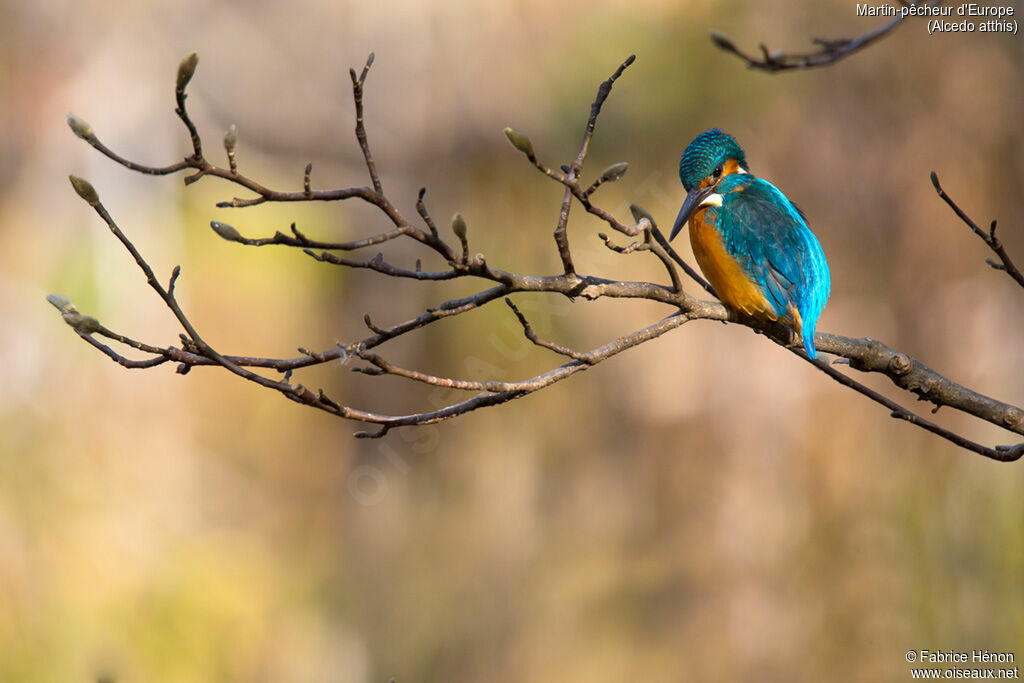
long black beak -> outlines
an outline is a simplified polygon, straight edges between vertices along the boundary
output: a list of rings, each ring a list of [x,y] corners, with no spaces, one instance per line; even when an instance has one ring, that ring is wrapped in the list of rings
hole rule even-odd
[[[689,192],[679,212],[671,233],[669,240],[674,239],[688,220],[691,215],[701,203],[705,199],[714,192],[715,187],[712,185],[704,188],[695,188]]]

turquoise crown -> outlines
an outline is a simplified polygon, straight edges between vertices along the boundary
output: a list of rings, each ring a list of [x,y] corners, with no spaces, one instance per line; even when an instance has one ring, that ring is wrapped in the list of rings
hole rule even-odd
[[[716,166],[728,159],[736,159],[744,169],[748,169],[744,151],[733,137],[716,128],[706,131],[695,138],[686,148],[680,160],[679,176],[687,192],[698,186],[704,178],[711,175]]]

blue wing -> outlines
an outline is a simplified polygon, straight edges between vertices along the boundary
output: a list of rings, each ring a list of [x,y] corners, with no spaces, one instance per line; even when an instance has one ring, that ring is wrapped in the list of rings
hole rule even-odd
[[[813,341],[816,324],[830,292],[830,277],[827,263],[820,244],[805,222],[802,212],[769,182],[744,174],[726,176],[718,187],[724,197],[719,216],[719,225],[727,251],[734,256],[748,275],[761,286],[766,297],[780,318],[785,317],[791,306],[801,314],[804,345],[809,357],[816,357]]]

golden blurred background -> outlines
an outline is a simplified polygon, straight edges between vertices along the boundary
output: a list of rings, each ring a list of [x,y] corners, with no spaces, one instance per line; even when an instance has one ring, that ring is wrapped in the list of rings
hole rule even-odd
[[[229,123],[238,124],[240,169],[280,189],[298,189],[305,163],[312,160],[314,188],[367,183],[355,138],[348,70],[377,52],[365,95],[368,131],[387,193],[411,216],[419,186],[439,223],[458,210],[467,217],[471,247],[497,266],[534,274],[559,268],[551,235],[562,193],[511,149],[501,132],[507,124],[529,133],[542,159],[555,166],[573,158],[596,87],[630,53],[638,54],[604,106],[586,177],[615,161],[630,161],[629,174],[596,196],[624,220],[635,200],[668,225],[683,198],[675,171],[680,151],[696,133],[717,125],[738,137],[755,172],[773,181],[806,211],[832,265],[833,295],[819,329],[881,339],[979,391],[1024,404],[1024,291],[983,263],[989,252],[933,193],[930,171],[980,224],[997,217],[1008,251],[1024,262],[1024,42],[1010,34],[927,35],[923,21],[910,21],[878,45],[829,69],[772,76],[752,71],[710,44],[708,30],[719,29],[744,47],[808,48],[811,36],[846,36],[874,28],[878,19],[856,18],[853,0],[501,1],[434,3],[47,0],[0,3],[0,352],[5,378],[0,411],[0,681],[434,681],[909,681],[908,649],[1024,650],[1024,464],[995,464],[909,426],[742,327],[696,322],[532,397],[440,425],[394,432],[381,442],[352,439],[357,426],[316,413],[213,369],[126,371],[82,343],[43,299],[49,291],[66,294],[112,329],[157,344],[176,344],[178,329],[129,257],[66,182],[69,172],[87,177],[162,278],[181,263],[180,299],[207,340],[223,352],[285,356],[363,337],[362,315],[390,325],[477,285],[467,282],[420,284],[318,264],[295,250],[246,248],[219,240],[207,227],[211,218],[263,237],[295,220],[310,237],[351,240],[383,229],[382,217],[354,203],[216,210],[215,202],[242,193],[212,178],[185,189],[180,178],[145,178],[115,165],[69,133],[63,116],[74,111],[112,148],[141,163],[168,164],[189,152],[188,137],[173,113],[173,79],[180,58],[195,49],[201,57],[188,100],[211,159],[225,164],[219,141]],[[384,346],[381,353],[407,367],[460,377],[520,379],[554,366],[560,359],[528,344],[501,302]],[[585,350],[670,313],[650,302],[556,300],[518,296],[539,334]],[[394,412],[442,405],[458,396],[331,366],[295,378],[367,409]],[[612,277],[664,279],[656,258],[609,253],[595,236],[604,226],[575,208],[568,229],[580,271]],[[935,418],[991,444],[1011,437],[946,410]],[[408,245],[392,245],[388,254],[405,264],[421,254]]]

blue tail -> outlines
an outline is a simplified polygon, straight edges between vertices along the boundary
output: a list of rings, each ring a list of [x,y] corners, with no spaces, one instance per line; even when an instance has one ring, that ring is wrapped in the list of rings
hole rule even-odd
[[[817,355],[814,343],[816,325],[830,294],[831,285],[829,268],[820,244],[811,231],[805,227],[803,231],[807,246],[807,259],[804,265],[806,279],[802,299],[802,307],[798,304],[802,318],[802,334],[805,350],[809,358],[816,359]]]
[[[807,356],[812,359],[817,359],[817,353],[814,345],[815,325],[816,321],[811,320],[809,325],[805,323],[802,330],[804,346]]]

